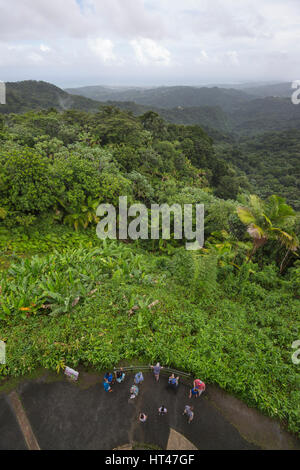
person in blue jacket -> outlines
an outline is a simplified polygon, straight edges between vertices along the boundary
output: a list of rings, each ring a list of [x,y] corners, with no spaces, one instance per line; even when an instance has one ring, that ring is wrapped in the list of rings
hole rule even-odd
[[[168,388],[170,389],[174,389],[172,390],[177,391],[179,384],[179,376],[177,377],[173,374],[169,377],[168,382]]]
[[[104,377],[104,379],[106,379],[110,385],[111,384],[113,383],[113,374],[111,372],[107,372]]]
[[[107,379],[105,377],[103,383],[103,384],[105,392],[112,392],[112,389]]]
[[[138,372],[135,376],[134,382],[136,385],[141,384],[144,380],[144,378],[142,372]]]

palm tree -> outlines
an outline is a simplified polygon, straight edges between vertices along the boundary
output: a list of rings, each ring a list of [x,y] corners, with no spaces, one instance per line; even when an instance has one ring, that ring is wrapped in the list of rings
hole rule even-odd
[[[284,199],[274,195],[269,197],[267,201],[263,201],[256,195],[249,196],[249,207],[239,207],[237,210],[239,218],[247,227],[247,231],[253,242],[252,250],[248,255],[248,262],[250,261],[257,250],[265,245],[267,241],[271,239],[279,241],[287,247],[289,251],[294,250],[295,243],[299,248],[299,243],[296,238],[287,231],[294,225],[296,216],[294,211],[290,206],[286,204]]]
[[[249,249],[249,241],[248,243],[240,241],[231,236],[231,234],[224,230],[212,232],[208,240],[208,248],[215,252],[219,258],[220,263],[224,266],[224,261],[228,262],[239,269],[239,266],[234,263],[236,258],[240,253],[244,258],[246,251],[250,250]]]

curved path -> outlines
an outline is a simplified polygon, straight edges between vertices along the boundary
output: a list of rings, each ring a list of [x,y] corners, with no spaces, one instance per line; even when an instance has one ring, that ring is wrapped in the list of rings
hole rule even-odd
[[[146,380],[140,387],[140,394],[136,400],[129,401],[129,389],[133,382],[133,374],[127,374],[124,384],[114,384],[112,393],[105,393],[99,376],[82,373],[79,384],[70,383],[66,379],[50,382],[44,379],[26,382],[19,386],[16,393],[0,397],[0,449],[22,449],[37,446],[42,449],[106,449],[110,450],[124,446],[130,447],[134,443],[145,444],[164,449],[257,449],[262,447],[269,448],[297,448],[299,442],[280,430],[272,430],[272,443],[262,442],[251,443],[251,433],[243,437],[243,428],[253,430],[253,436],[257,435],[254,425],[249,417],[254,410],[245,415],[246,406],[237,400],[229,403],[223,398],[227,395],[213,387],[208,387],[207,393],[196,399],[188,400],[188,386],[181,384],[176,394],[166,389],[167,378],[162,376],[159,383],[155,382],[152,374],[144,374]],[[193,403],[195,414],[194,420],[190,425],[182,414],[184,405]],[[167,416],[159,417],[156,409],[163,404],[169,409]],[[232,424],[232,416],[234,411],[242,417],[240,427]],[[149,417],[145,424],[140,424],[137,419],[140,411],[147,413]],[[264,429],[263,421],[257,424],[264,434],[271,429]],[[269,418],[261,417],[268,422]],[[26,443],[20,428],[25,436]]]

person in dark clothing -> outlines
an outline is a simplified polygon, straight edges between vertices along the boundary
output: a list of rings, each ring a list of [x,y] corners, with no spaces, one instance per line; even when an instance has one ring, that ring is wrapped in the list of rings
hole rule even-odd
[[[163,416],[167,414],[167,409],[163,404],[158,410],[159,416]]]
[[[115,375],[116,380],[118,383],[122,383],[124,381],[125,377],[125,372],[124,374],[123,368],[119,368],[121,369],[117,371],[116,370]]]

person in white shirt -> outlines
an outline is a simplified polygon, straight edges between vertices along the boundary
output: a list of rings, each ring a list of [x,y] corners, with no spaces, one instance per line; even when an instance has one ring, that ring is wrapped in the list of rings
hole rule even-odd
[[[167,407],[166,409],[164,405],[162,405],[158,410],[159,415],[162,416],[166,415],[167,413]]]
[[[148,417],[147,416],[145,413],[140,413],[139,416],[139,420],[141,423],[145,423],[146,422]]]

